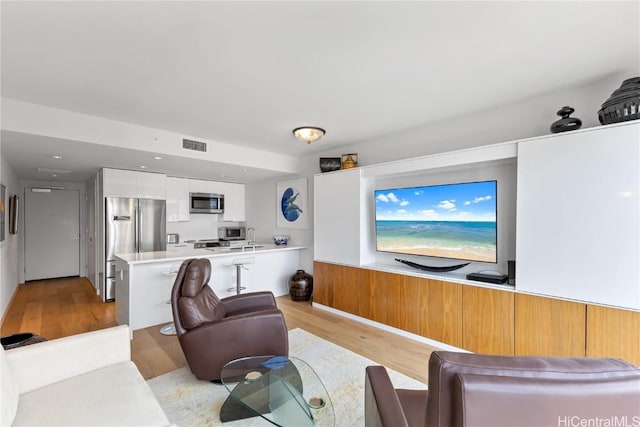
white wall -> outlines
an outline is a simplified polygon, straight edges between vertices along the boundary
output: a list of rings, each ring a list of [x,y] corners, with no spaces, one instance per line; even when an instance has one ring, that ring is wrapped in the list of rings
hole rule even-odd
[[[5,219],[5,240],[0,243],[0,318],[4,319],[6,311],[20,281],[19,276],[19,234],[9,234],[8,229],[8,199],[10,195],[19,194],[20,196],[17,176],[11,167],[6,161],[4,157],[0,155],[0,159],[1,165],[0,169],[1,177],[0,182],[6,187],[5,204],[6,202]],[[24,200],[20,198],[20,204]]]
[[[272,235],[283,234],[290,236],[289,245],[304,246],[309,249],[300,252],[300,265],[292,267],[292,276],[296,269],[303,269],[308,272],[312,272],[313,260],[312,250],[313,244],[313,175],[307,175],[307,205],[308,225],[305,230],[280,228],[276,227],[276,188],[277,182],[300,178],[296,174],[277,179],[268,180],[247,184],[246,189],[246,226],[256,228],[256,241],[272,242]]]
[[[108,119],[15,100],[2,97],[2,129],[17,132],[34,135],[43,135],[75,141],[125,148],[133,148],[156,154],[171,155],[234,164],[250,168],[269,169],[285,173],[293,173],[297,171],[297,160],[293,157],[211,140],[195,136],[181,134]],[[182,147],[182,137],[208,142],[208,153],[185,151]]]
[[[473,114],[459,116],[449,120],[430,123],[426,117],[424,125],[343,147],[339,150],[330,150],[314,156],[314,171],[319,172],[318,157],[339,157],[341,153],[358,152],[359,165],[367,165],[466,148],[522,139],[549,134],[550,125],[560,118],[555,114],[562,106],[569,105],[577,111],[571,116],[582,119],[582,128],[600,126],[597,115],[602,103],[606,101],[614,90],[618,88],[623,80],[634,76],[616,74],[608,76],[598,81],[587,82],[570,87],[561,88],[551,93],[547,93],[496,109],[478,111]],[[452,96],[460,96],[460,103],[464,102],[464,94],[459,94],[452,90]],[[481,77],[476,77],[479,85],[483,83]],[[321,140],[315,144],[323,144]]]
[[[305,175],[309,180],[309,228],[304,231],[277,229],[275,218],[275,187],[277,180],[247,184],[247,224],[255,226],[261,236],[280,233],[291,234],[295,244],[300,244],[310,248],[300,254],[301,265],[308,271],[312,271],[313,259],[313,175],[320,172],[318,162],[320,157],[340,157],[341,153],[358,153],[358,163],[362,166],[473,147],[528,138],[548,134],[551,123],[559,119],[555,112],[567,104],[576,110],[573,116],[582,119],[582,128],[600,126],[596,113],[614,90],[618,88],[623,80],[633,76],[617,74],[612,74],[597,81],[583,82],[513,104],[490,110],[485,110],[448,120],[431,123],[425,117],[425,125],[315,154],[300,159],[300,170],[308,171]],[[464,102],[464,94],[458,94],[452,87],[452,96],[460,96],[460,102]],[[506,244],[510,253],[513,243],[511,239]],[[481,76],[470,76],[482,84]],[[292,179],[298,177],[293,175],[281,179]],[[323,145],[323,139],[313,144]],[[327,139],[332,129],[327,128]]]
[[[217,233],[218,227],[225,227],[241,225],[237,222],[221,221],[218,214],[190,214],[190,220],[181,222],[168,222],[166,229],[167,233],[178,233],[181,243],[187,240],[212,239],[217,239]]]

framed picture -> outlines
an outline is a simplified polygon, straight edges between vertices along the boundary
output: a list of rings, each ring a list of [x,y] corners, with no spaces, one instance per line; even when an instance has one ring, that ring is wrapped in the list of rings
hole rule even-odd
[[[5,223],[6,203],[5,199],[6,195],[6,189],[4,185],[0,183],[0,241],[5,241]]]
[[[19,199],[17,195],[13,195],[9,197],[9,215],[8,213],[9,221],[9,234],[17,234],[18,230],[18,219],[19,211],[18,209]]]
[[[288,181],[278,182],[276,192],[276,216],[278,228],[304,229],[307,228],[308,219],[307,216],[307,177]]]

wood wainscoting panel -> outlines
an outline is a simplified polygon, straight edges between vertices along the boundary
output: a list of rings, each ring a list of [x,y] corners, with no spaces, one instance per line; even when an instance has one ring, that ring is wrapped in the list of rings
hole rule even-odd
[[[585,357],[586,309],[585,304],[569,301],[524,294],[517,294],[515,308],[516,339],[515,354],[526,356],[530,355],[543,356]]]
[[[426,337],[458,347],[463,347],[462,301],[463,297],[462,292],[463,285],[429,279],[419,279],[420,283],[419,301],[420,313],[418,334]]]
[[[350,267],[356,272],[356,277],[358,292],[356,296],[358,300],[358,310],[356,314],[361,317],[368,319],[372,319],[371,308],[371,276],[376,273],[367,269],[363,269],[354,267]]]
[[[316,261],[314,264],[314,268],[313,272],[314,278],[313,301],[326,306],[333,307],[333,290],[339,279],[336,278],[336,274],[341,266]]]
[[[346,266],[335,266],[333,273],[335,277],[335,281],[333,284],[333,307],[337,309],[351,314],[358,315],[358,299],[357,295],[358,291],[357,274],[357,269]]]
[[[393,306],[388,302],[390,290],[394,290],[397,292],[398,283],[401,277],[396,274],[378,271],[373,273],[371,276],[370,289],[370,319],[383,324],[389,324],[389,319],[393,318],[396,315],[393,313],[389,313],[389,307]]]
[[[587,323],[586,356],[591,357],[606,357],[621,358],[640,367],[640,312],[593,305],[588,304],[586,308],[587,312]]]
[[[463,348],[472,352],[478,353],[502,355],[510,356],[514,354],[514,293],[505,291],[467,285],[463,287]]]
[[[419,287],[410,277],[398,274],[389,274],[386,278],[386,299],[385,303],[387,315],[386,316],[386,324],[393,327],[415,333],[417,321],[416,319],[418,310],[418,299],[415,297]]]

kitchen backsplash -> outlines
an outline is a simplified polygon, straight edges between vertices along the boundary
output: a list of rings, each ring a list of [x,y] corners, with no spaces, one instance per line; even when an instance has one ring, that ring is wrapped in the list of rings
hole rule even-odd
[[[217,221],[220,215],[204,214],[190,214],[190,221],[178,222],[168,222],[166,228],[167,233],[178,233],[181,243],[187,240],[193,240],[217,238],[217,231],[218,227],[239,226],[245,225],[241,222]]]

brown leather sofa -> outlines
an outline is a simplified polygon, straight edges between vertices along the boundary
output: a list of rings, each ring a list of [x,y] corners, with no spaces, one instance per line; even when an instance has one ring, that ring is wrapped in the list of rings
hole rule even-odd
[[[288,335],[283,313],[277,308],[274,296],[271,292],[255,292],[219,299],[208,285],[211,274],[211,265],[208,259],[188,259],[182,263],[173,286],[171,296],[172,311],[178,339],[191,370],[199,380],[219,381],[222,367],[229,361],[243,357],[263,355],[275,355],[288,356]]]
[[[593,358],[522,357],[495,356],[453,352],[437,351],[432,353],[429,362],[428,390],[412,390],[394,389],[386,370],[383,366],[370,366],[365,369],[365,426],[389,427],[417,426],[442,427],[528,427],[567,427],[593,425],[640,425],[640,368],[618,359]]]

